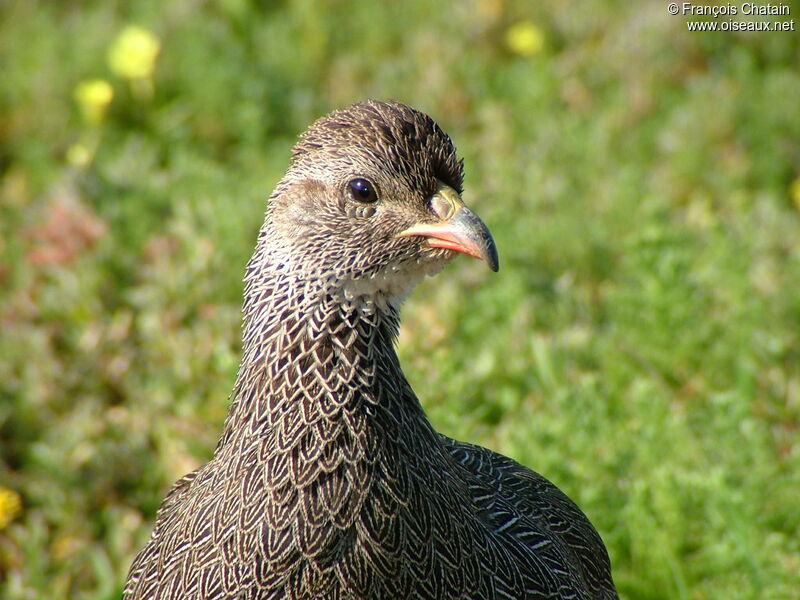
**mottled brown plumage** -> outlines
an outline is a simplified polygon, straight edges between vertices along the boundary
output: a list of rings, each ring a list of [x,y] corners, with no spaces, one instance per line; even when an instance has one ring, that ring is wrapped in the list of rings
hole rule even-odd
[[[370,101],[336,111],[313,124],[295,147],[289,169],[271,197],[254,254],[247,267],[244,312],[244,352],[223,434],[211,461],[176,483],[160,508],[151,540],[133,562],[125,590],[126,599],[385,599],[616,598],[607,554],[598,534],[577,506],[543,477],[494,452],[446,438],[433,430],[401,369],[394,349],[400,303],[416,282],[440,269],[457,251],[480,256],[496,270],[498,257],[484,224],[460,202],[462,167],[451,141],[429,117],[402,104]]]

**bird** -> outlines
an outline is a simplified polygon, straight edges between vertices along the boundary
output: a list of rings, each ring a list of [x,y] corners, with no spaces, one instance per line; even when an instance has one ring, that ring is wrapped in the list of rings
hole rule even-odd
[[[328,600],[617,599],[608,553],[597,531],[576,504],[546,478],[495,451],[446,437],[434,430],[402,369],[396,351],[401,305],[418,281],[438,272],[458,254],[473,256],[498,271],[498,250],[486,224],[462,202],[463,167],[452,140],[429,115],[396,101],[367,100],[336,110],[317,120],[298,138],[285,173],[268,200],[265,218],[244,277],[242,357],[220,440],[210,461],[176,482],[158,509],[151,537],[131,565],[123,594],[124,600],[319,599]]]

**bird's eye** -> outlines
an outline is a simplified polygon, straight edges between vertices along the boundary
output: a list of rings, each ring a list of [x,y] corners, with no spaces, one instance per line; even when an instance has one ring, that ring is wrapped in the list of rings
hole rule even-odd
[[[365,203],[375,203],[377,200],[377,194],[374,186],[368,181],[362,178],[352,180],[348,184],[348,188],[353,199]]]

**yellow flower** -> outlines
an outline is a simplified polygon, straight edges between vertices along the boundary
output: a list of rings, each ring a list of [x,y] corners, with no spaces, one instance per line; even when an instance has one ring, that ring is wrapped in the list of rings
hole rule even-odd
[[[92,152],[83,144],[78,142],[71,145],[66,152],[66,159],[68,163],[76,167],[80,167],[81,168],[86,166],[92,161]]]
[[[791,198],[796,208],[800,211],[800,175],[791,183],[789,189]]]
[[[16,492],[6,488],[0,487],[0,530],[4,529],[8,524],[22,512],[22,503],[20,495]]]
[[[161,45],[159,40],[152,32],[137,26],[129,25],[123,29],[111,45],[108,54],[109,65],[112,71],[118,75],[130,79],[144,79],[152,76],[157,56]]]
[[[79,107],[84,118],[87,122],[95,124],[102,121],[106,109],[112,100],[114,93],[112,86],[106,80],[100,79],[93,79],[84,81],[78,84],[74,91],[73,96]]]
[[[507,46],[510,51],[518,55],[525,57],[531,56],[539,52],[543,49],[545,40],[543,31],[530,21],[522,21],[510,26],[506,32],[505,41]]]

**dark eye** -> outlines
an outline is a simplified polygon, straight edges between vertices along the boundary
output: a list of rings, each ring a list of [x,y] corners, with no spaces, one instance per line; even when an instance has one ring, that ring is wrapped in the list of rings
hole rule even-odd
[[[352,198],[360,202],[369,203],[373,203],[377,201],[377,194],[374,186],[368,181],[361,178],[352,180],[347,184]]]

